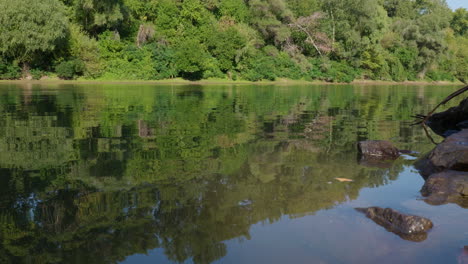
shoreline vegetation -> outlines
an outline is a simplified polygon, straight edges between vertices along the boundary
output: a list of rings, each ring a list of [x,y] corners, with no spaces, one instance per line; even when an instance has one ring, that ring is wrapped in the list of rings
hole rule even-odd
[[[192,81],[179,78],[174,79],[154,80],[66,80],[58,79],[36,80],[0,80],[0,84],[79,84],[125,84],[170,85],[260,85],[333,85],[405,85],[464,85],[464,83],[459,81],[429,81],[425,80],[417,81],[403,81],[399,82],[393,81],[363,80],[354,80],[350,83],[342,82],[334,82],[334,83],[323,81],[309,81],[301,80],[281,79],[273,81],[266,80],[258,81],[237,80],[211,79]]]
[[[0,79],[8,80],[31,79],[96,80],[153,81],[159,83],[238,83],[271,81],[277,83],[293,80],[297,83],[410,82],[423,83],[435,81],[468,82],[468,9],[451,10],[445,0],[326,0],[249,0],[118,0],[112,1],[90,0],[0,0]]]

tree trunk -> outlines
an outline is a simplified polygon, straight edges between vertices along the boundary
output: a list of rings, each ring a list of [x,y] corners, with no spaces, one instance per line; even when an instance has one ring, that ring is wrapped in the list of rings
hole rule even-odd
[[[22,79],[29,80],[33,79],[32,78],[32,76],[30,72],[30,67],[28,62],[23,62],[22,67]]]
[[[422,70],[418,73],[417,77],[419,78],[417,79],[424,79],[427,72],[428,68],[427,66],[424,66]]]
[[[330,11],[331,16],[332,20],[332,48],[334,48],[335,44],[335,19],[333,13],[333,11]]]

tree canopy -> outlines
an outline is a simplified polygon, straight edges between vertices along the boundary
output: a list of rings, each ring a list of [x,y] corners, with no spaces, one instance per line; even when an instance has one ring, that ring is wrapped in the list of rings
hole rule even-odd
[[[59,0],[46,0],[42,1],[28,0],[0,0],[0,51],[3,56],[21,62],[30,62],[36,56],[43,56],[57,50],[58,41],[65,41],[68,25],[68,19],[65,14],[65,7]]]
[[[214,78],[251,81],[282,78],[344,82],[358,78],[363,79],[397,81],[425,79],[430,80],[464,81],[468,79],[463,68],[467,63],[466,49],[458,47],[467,40],[468,11],[462,8],[451,11],[444,0],[307,0],[303,1],[291,0],[226,0],[220,1],[182,0],[48,0],[44,1],[20,0],[1,0],[0,21],[2,26],[0,30],[0,79],[18,78],[21,63],[29,62],[37,78],[43,75],[56,75],[62,78],[149,80],[179,77],[190,79]]]

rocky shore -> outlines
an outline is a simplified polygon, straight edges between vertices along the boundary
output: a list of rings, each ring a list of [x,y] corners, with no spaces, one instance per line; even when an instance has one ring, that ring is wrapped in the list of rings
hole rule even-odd
[[[464,208],[468,208],[468,126],[468,98],[466,98],[456,107],[451,108],[446,111],[435,114],[428,119],[427,124],[434,132],[445,137],[444,141],[436,146],[432,151],[416,162],[415,166],[426,181],[421,190],[421,194],[425,197],[425,201],[430,204],[439,205],[449,203],[454,203]]]
[[[450,203],[456,204],[463,208],[468,208],[468,98],[464,98],[457,107],[453,107],[443,112],[434,114],[425,119],[425,125],[429,126],[435,133],[444,137],[444,141],[438,144],[433,150],[416,161],[415,166],[425,181],[420,191],[426,203],[433,205],[440,205]],[[434,226],[428,218],[404,214],[389,208],[370,207],[368,208],[355,208],[359,211],[365,213],[368,218],[404,239],[417,242],[425,240],[427,236],[426,232]],[[394,147],[391,142],[378,140],[364,141],[358,143],[359,161],[362,165],[382,167],[399,157],[400,154],[405,152]]]

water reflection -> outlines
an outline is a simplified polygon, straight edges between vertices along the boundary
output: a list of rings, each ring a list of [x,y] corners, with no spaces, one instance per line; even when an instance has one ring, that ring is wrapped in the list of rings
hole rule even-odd
[[[249,227],[258,222],[273,223],[283,216],[298,217],[316,212],[356,198],[363,187],[378,187],[396,179],[402,169],[403,159],[383,169],[360,166],[356,159],[355,142],[364,139],[391,139],[404,149],[430,149],[430,144],[417,145],[424,136],[421,130],[408,127],[413,113],[425,112],[447,92],[442,89],[422,90],[416,87],[359,87],[347,86],[331,87],[216,87],[182,86],[174,87],[82,85],[35,86],[0,85],[0,102],[0,261],[16,263],[113,263],[124,260],[128,256],[161,247],[168,260],[178,262],[210,263],[228,254],[224,241],[234,238],[250,238]],[[354,179],[352,183],[337,183],[333,179],[338,177]]]

